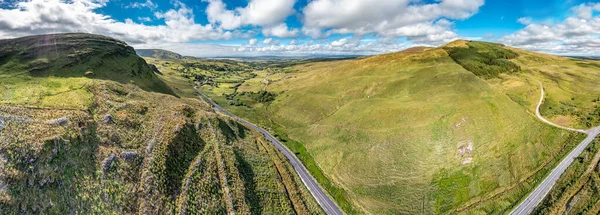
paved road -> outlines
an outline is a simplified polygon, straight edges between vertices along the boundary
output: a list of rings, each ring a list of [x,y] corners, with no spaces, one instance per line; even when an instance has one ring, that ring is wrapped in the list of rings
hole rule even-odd
[[[211,99],[205,95],[200,91],[196,87],[196,91],[201,94],[204,99],[211,103],[213,107],[213,109],[222,112],[227,115],[237,120],[243,124],[256,130],[263,134],[282,154],[288,159],[299,176],[304,184],[326,213],[330,215],[344,215],[339,208],[323,190],[319,186],[316,181],[308,172],[308,171],[296,156],[273,136],[265,130],[232,114],[218,105]]]
[[[535,190],[511,212],[512,215],[523,215],[530,214],[544,198],[567,168],[569,167],[576,157],[578,157],[600,132],[600,126],[585,131],[580,129],[574,129],[557,125],[543,118],[539,112],[539,109],[543,100],[544,92],[542,84],[540,82],[541,93],[541,97],[536,109],[536,114],[539,119],[550,125],[564,129],[588,134],[588,137],[585,139],[570,152],[535,189]]]

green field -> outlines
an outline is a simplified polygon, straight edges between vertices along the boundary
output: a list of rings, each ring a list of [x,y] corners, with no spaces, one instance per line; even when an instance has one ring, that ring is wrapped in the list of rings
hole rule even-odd
[[[566,152],[584,136],[551,127],[537,120],[534,114],[535,105],[539,97],[539,81],[543,82],[547,95],[541,113],[559,124],[583,127],[600,117],[587,118],[596,113],[595,97],[600,94],[597,83],[600,79],[600,72],[594,69],[596,62],[563,58],[528,52],[494,44],[464,41],[457,41],[441,48],[379,55],[362,59],[305,63],[283,68],[287,71],[255,71],[256,76],[246,80],[237,88],[204,86],[200,88],[220,104],[237,115],[267,127],[284,139],[335,198],[343,209],[352,213],[397,214],[467,213],[471,214],[494,213],[506,213],[535,186]],[[264,90],[276,95],[274,101],[258,102],[248,96]],[[493,70],[477,70],[480,66],[496,65]],[[461,54],[451,55],[453,49]]]

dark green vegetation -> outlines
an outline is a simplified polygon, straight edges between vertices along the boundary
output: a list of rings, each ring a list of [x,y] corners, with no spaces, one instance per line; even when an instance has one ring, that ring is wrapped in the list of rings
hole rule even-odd
[[[177,53],[161,49],[136,49],[135,51],[139,56],[144,57],[148,57],[160,59],[181,59],[185,58],[181,55]]]
[[[596,138],[563,174],[557,183],[552,189],[548,195],[540,204],[532,214],[600,214],[600,169],[598,166],[600,159],[600,139]]]
[[[502,47],[504,46],[500,44],[471,41],[468,44],[468,48],[462,47],[446,47],[444,48],[452,59],[469,71],[473,72],[475,75],[487,78],[497,77],[499,74],[516,72],[520,70],[519,66],[509,60],[518,57],[518,54]]]
[[[74,67],[53,66],[51,70],[42,70],[55,75],[47,77],[30,76],[29,71],[22,72],[23,77],[10,79],[8,87],[0,88],[0,95],[7,97],[25,93],[18,90],[43,86],[43,90],[36,98],[41,102],[32,104],[30,100],[11,99],[0,102],[0,211],[4,214],[229,214],[322,214],[321,210],[283,155],[260,135],[228,117],[215,113],[208,104],[195,98],[178,98],[171,95],[146,91],[137,86],[138,81],[122,83],[118,80],[104,79],[98,71],[83,77],[60,76],[55,74],[75,74]],[[137,56],[128,47],[121,57],[113,59],[112,55],[94,55],[86,61],[76,61],[79,66],[114,60],[115,65],[128,65],[129,60]],[[106,42],[102,49],[107,53],[120,52],[122,44]],[[37,38],[67,37],[71,38],[105,38],[93,35],[56,35]],[[95,39],[76,47],[94,50]],[[18,60],[16,53],[11,59],[10,68],[21,68]],[[7,77],[15,74],[0,66],[0,75]],[[138,77],[142,82],[144,77],[163,83],[157,77],[144,74]],[[188,97],[187,91],[173,90],[182,97]],[[50,65],[62,65],[55,62],[46,56]],[[64,50],[64,54],[74,54],[78,49],[70,51]],[[86,102],[74,103],[73,99]],[[88,42],[93,47],[85,47]]]

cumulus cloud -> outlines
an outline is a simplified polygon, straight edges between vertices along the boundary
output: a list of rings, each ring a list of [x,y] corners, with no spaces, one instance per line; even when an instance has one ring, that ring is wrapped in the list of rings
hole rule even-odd
[[[287,38],[296,37],[298,33],[298,29],[289,29],[285,23],[281,23],[281,24],[269,27],[267,27],[263,28],[262,34],[265,36],[270,37],[268,36],[273,36],[281,38]]]
[[[280,0],[276,1],[266,0],[249,0],[247,7],[239,7],[233,10],[228,10],[225,3],[221,0],[204,0],[209,3],[206,12],[208,19],[211,24],[219,24],[222,28],[230,30],[248,25],[261,26],[266,26],[270,28],[282,27],[279,25],[284,22],[287,17],[294,13],[293,7],[296,1],[297,0]],[[286,26],[283,27],[287,30]]]
[[[526,25],[524,28],[499,39],[500,42],[519,47],[531,50],[560,54],[597,54],[597,49],[595,46],[599,42],[598,35],[600,32],[600,16],[594,16],[593,12],[600,11],[600,3],[589,3],[576,6],[571,9],[572,15],[568,17],[561,22],[555,23],[537,23],[527,19],[522,18],[517,21]]]
[[[439,40],[447,41],[456,38],[456,34],[451,30],[452,24],[446,19],[459,20],[466,19],[478,12],[479,7],[484,4],[484,0],[442,0],[435,3],[427,4],[409,0],[382,0],[378,1],[362,0],[313,0],[303,9],[304,19],[303,33],[314,38],[326,36],[333,33],[362,35],[373,33],[390,37],[408,37],[419,42],[435,42]],[[326,29],[331,29],[326,32],[322,32]],[[443,17],[442,21],[436,21]]]
[[[249,39],[248,45],[249,44],[251,46],[252,46],[256,45],[258,40],[253,38],[254,39]]]
[[[72,1],[50,0],[32,0],[30,1],[16,3],[14,8],[0,9],[0,38],[7,38],[37,34],[71,32],[82,32],[100,34],[111,36],[133,44],[146,43],[175,42],[185,42],[193,40],[205,40],[228,39],[234,37],[242,37],[247,36],[242,33],[234,31],[225,31],[209,25],[195,24],[193,10],[180,3],[176,3],[176,8],[163,12],[156,12],[155,17],[164,20],[166,24],[151,26],[135,23],[129,19],[124,22],[117,21],[106,15],[101,14],[95,11],[106,6],[106,0],[82,0]]]

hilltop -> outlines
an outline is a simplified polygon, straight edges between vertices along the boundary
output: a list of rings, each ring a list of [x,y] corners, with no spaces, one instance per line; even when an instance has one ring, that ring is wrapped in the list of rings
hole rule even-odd
[[[493,43],[459,40],[436,48],[416,48],[400,52],[355,59],[326,62],[311,62],[278,69],[251,72],[254,77],[225,85],[203,85],[200,89],[234,114],[270,128],[305,162],[313,174],[348,213],[405,214],[483,213],[502,214],[507,212],[584,136],[574,133],[557,129],[541,122],[535,117],[535,106],[539,97],[539,80],[547,92],[541,113],[557,124],[584,128],[598,122],[598,97],[600,90],[596,84],[600,79],[597,62],[540,54]]]
[[[192,96],[180,98],[161,92],[165,84],[129,46],[120,41],[98,35],[78,34],[44,35],[0,41],[0,49],[6,60],[0,66],[0,95],[3,99],[0,104],[0,212],[11,214],[170,214],[322,214],[322,211],[283,155],[260,134],[242,125],[230,117],[214,112],[209,104]]]
[[[135,50],[138,55],[142,57],[147,57],[161,59],[181,59],[185,58],[181,55],[177,53],[161,49],[137,49]]]
[[[15,78],[15,76],[28,76],[37,78],[56,77],[72,78],[83,77],[116,81],[120,83],[134,82],[144,90],[173,94],[168,86],[158,79],[152,70],[143,59],[136,55],[134,49],[123,42],[109,37],[87,34],[51,34],[31,36],[13,39],[0,40],[0,53],[1,59],[0,63],[1,75],[6,75]],[[11,84],[3,79],[4,84]]]

